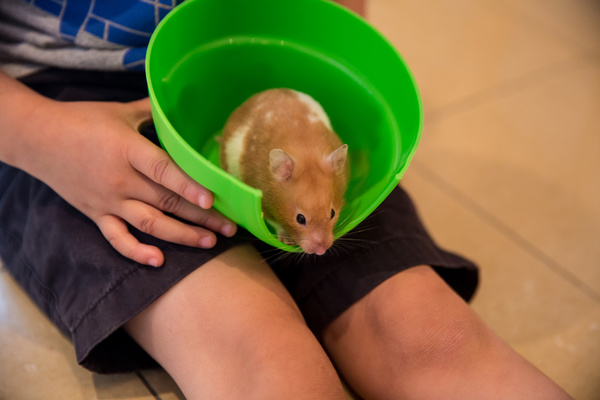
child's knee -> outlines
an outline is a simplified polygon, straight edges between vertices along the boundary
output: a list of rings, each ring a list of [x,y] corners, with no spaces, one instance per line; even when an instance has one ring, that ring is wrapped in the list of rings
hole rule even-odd
[[[238,345],[238,353],[241,359],[241,365],[240,376],[246,376],[249,383],[247,398],[305,398],[343,399],[343,392],[339,378],[325,352],[310,331],[303,322],[287,318],[281,319],[274,315],[272,320],[267,322],[263,325],[240,335]]]
[[[452,367],[457,363],[466,362],[476,354],[476,349],[485,337],[486,329],[484,325],[466,303],[461,299],[428,267],[416,267],[415,269],[403,272],[381,285],[369,300],[367,314],[373,340],[378,340],[398,357],[398,362],[402,363],[412,370],[435,367],[439,368]]]

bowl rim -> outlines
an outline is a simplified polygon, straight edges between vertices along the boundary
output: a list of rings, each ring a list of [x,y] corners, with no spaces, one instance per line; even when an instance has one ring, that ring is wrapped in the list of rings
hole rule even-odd
[[[274,238],[262,217],[262,192],[258,189],[249,186],[226,172],[211,162],[191,146],[174,127],[164,111],[158,100],[152,79],[152,50],[157,37],[162,28],[179,13],[187,7],[196,2],[210,0],[187,0],[177,6],[160,21],[153,33],[149,41],[145,63],[145,71],[152,111],[158,113],[159,118],[173,134],[178,143],[191,155],[220,176],[238,185],[242,185],[257,198],[260,215],[262,236],[252,231],[260,240],[280,249],[291,252],[301,251],[295,246],[287,245]],[[370,29],[393,53],[404,67],[405,71],[414,91],[419,118],[413,144],[407,153],[403,165],[399,162],[396,170],[388,183],[371,204],[362,211],[360,216],[349,224],[349,228],[336,235],[336,239],[351,230],[375,210],[399,182],[408,168],[416,152],[422,136],[424,121],[423,105],[420,91],[414,75],[403,57],[395,46],[371,23],[357,14],[339,4],[329,0],[304,0],[315,2],[325,3],[343,13],[347,14]],[[164,150],[170,151],[163,145]]]

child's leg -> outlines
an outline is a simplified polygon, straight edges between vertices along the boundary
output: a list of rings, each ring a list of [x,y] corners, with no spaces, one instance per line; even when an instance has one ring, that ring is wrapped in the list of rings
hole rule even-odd
[[[547,377],[519,355],[493,333],[463,300],[458,297],[429,266],[419,266],[401,272],[384,282],[356,303],[331,323],[324,331],[324,343],[334,362],[353,388],[366,399],[552,399],[569,399],[568,395]]]
[[[341,384],[333,367],[322,348],[307,327],[293,300],[277,278],[251,246],[235,247],[210,261],[187,276],[132,320],[125,327],[129,334],[170,373],[188,399],[345,399]]]

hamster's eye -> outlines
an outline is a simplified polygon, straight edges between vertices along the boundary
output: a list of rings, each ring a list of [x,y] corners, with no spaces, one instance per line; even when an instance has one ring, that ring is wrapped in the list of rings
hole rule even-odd
[[[335,215],[335,212],[332,208],[331,210],[331,219],[333,219]]]
[[[296,219],[298,223],[302,225],[306,225],[306,221],[305,216],[301,214],[297,214],[297,215]]]

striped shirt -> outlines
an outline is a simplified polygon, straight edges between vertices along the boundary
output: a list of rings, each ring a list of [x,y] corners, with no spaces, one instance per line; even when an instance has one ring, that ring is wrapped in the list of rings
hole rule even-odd
[[[181,0],[0,0],[0,69],[14,77],[21,77],[47,67],[54,67],[114,71],[125,70],[142,71],[148,43],[152,33],[158,24]]]

